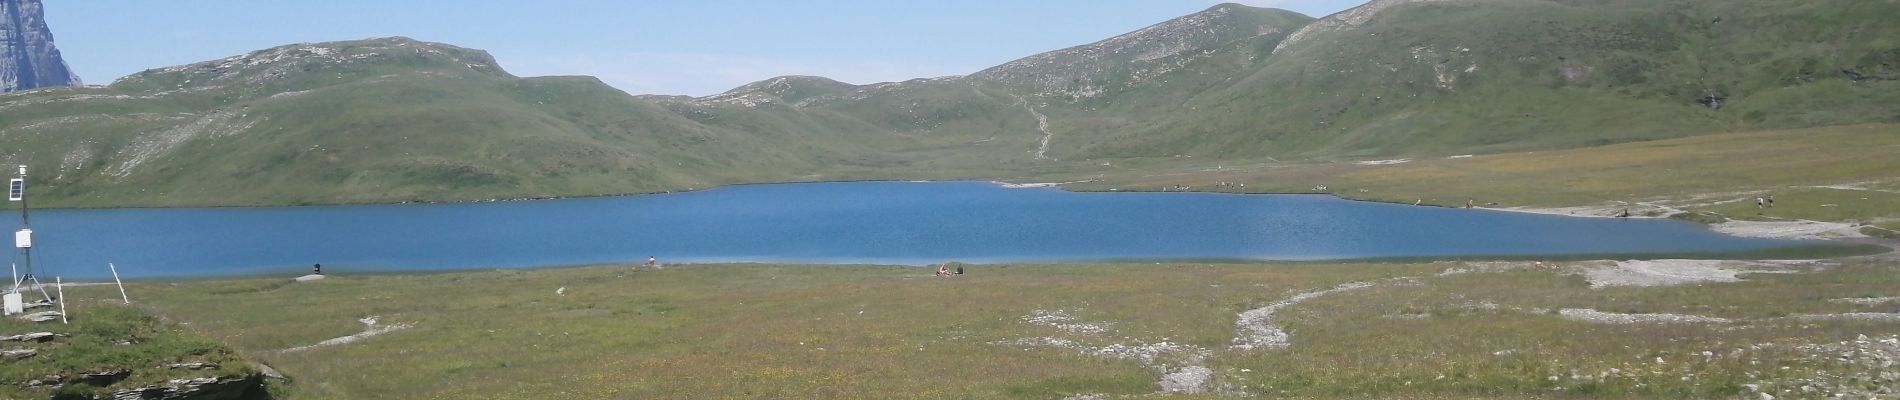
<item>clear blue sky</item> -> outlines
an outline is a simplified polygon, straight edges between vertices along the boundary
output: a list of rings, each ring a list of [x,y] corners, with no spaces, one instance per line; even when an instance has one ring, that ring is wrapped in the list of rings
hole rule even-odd
[[[215,59],[285,44],[399,36],[488,50],[510,71],[521,76],[594,75],[630,93],[705,95],[778,75],[818,75],[858,84],[969,73],[1021,57],[1099,40],[1210,7],[1216,0],[973,0],[951,1],[871,0],[742,1],[720,0],[557,0],[519,1],[447,0],[333,0],[311,1],[237,0],[45,0],[47,18],[66,60],[89,84],[102,84],[142,70]],[[1365,0],[1248,0],[1241,3],[1288,9],[1318,17],[1360,4]]]

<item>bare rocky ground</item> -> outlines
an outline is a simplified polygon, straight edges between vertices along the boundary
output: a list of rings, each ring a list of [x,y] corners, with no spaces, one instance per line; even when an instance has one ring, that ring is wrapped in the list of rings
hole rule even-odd
[[[1135,339],[1105,344],[1092,344],[1111,331],[1112,322],[1079,322],[1069,310],[1036,310],[1021,318],[1023,323],[1050,327],[1080,338],[1062,337],[1037,337],[995,342],[994,345],[1022,347],[1026,350],[1043,347],[1063,349],[1094,357],[1129,360],[1136,361],[1160,373],[1158,382],[1162,393],[1198,394],[1210,392],[1214,372],[1202,365],[1210,355],[1210,351],[1196,346],[1171,342],[1166,339],[1150,342]],[[1104,397],[1084,395],[1077,399],[1098,399]]]
[[[1788,260],[1770,260],[1748,261],[1667,259],[1656,260],[1599,261],[1576,263],[1571,267],[1581,270],[1593,289],[1618,286],[1666,286],[1712,282],[1734,282],[1742,280],[1741,275],[1755,273],[1796,273],[1837,264],[1828,261]]]

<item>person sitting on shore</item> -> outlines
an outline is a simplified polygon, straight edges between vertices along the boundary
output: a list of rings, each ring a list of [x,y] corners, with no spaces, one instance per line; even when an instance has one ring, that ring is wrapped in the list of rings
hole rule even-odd
[[[939,264],[937,267],[936,275],[942,277],[951,276],[947,269],[947,264]]]

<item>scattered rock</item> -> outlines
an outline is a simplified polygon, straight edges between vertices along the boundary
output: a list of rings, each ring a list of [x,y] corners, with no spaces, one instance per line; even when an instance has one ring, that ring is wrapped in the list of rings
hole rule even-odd
[[[311,274],[295,278],[295,282],[308,282],[321,280],[326,279],[326,276],[324,275]]]
[[[1894,297],[1872,297],[1852,298],[1832,299],[1828,302],[1864,305],[1877,305],[1889,303],[1900,303],[1900,296]]]
[[[64,387],[65,377],[57,375],[49,375],[41,378],[27,381],[24,386],[28,388],[49,389]]]
[[[202,370],[219,368],[219,365],[214,363],[194,362],[192,363],[175,363],[166,365],[167,368],[174,369]]]
[[[1728,323],[1732,321],[1726,318],[1673,314],[1632,314],[1610,313],[1589,309],[1564,309],[1559,312],[1561,316],[1567,319],[1584,322],[1606,324],[1670,323]]]
[[[38,332],[4,337],[0,337],[0,341],[36,342],[47,342],[53,340],[54,338],[66,336],[67,335],[57,334],[49,332]]]
[[[32,357],[37,355],[38,351],[33,349],[16,349],[10,350],[0,351],[0,357],[9,360],[18,360]]]
[[[43,322],[60,319],[63,315],[62,313],[55,311],[44,311],[24,315],[18,318],[31,322]]]
[[[1092,323],[1077,323],[1073,322],[1076,318],[1066,310],[1035,310],[1029,315],[1022,317],[1023,322],[1038,325],[1053,327],[1070,333],[1095,335],[1107,332],[1112,323],[1108,322]]]
[[[169,381],[164,385],[158,385],[122,390],[112,393],[112,400],[173,400],[196,399],[236,399],[253,398],[264,391],[261,376],[257,375],[250,376],[210,377],[187,379],[177,379]]]
[[[1164,375],[1159,382],[1163,392],[1172,393],[1198,394],[1204,392],[1208,383],[1212,377],[1213,371],[1207,367],[1195,365],[1186,367]]]
[[[282,381],[288,381],[289,379],[278,371],[268,365],[261,363],[254,363],[258,370],[267,378]]]
[[[1840,313],[1836,314],[1800,314],[1787,317],[1794,320],[1805,321],[1846,320],[1879,321],[1900,322],[1900,314],[1888,313]]]
[[[1713,260],[1635,260],[1633,261],[1618,261],[1610,266],[1592,268],[1585,271],[1586,277],[1593,289],[1618,286],[1668,286],[1706,282],[1737,282],[1739,271],[1721,268],[1723,261]]]
[[[82,381],[89,385],[102,387],[109,386],[125,379],[131,375],[132,371],[128,369],[118,369],[98,372],[87,373],[82,376]]]

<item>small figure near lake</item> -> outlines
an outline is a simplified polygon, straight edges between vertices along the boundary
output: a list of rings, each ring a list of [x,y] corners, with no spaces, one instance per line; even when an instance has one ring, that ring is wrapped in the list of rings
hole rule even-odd
[[[938,264],[937,268],[936,275],[940,277],[945,277],[950,276],[947,270],[947,263],[945,264]]]
[[[322,268],[320,263],[315,263],[317,264],[313,264],[313,270],[312,275],[323,275]]]

